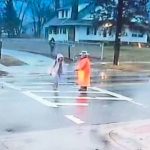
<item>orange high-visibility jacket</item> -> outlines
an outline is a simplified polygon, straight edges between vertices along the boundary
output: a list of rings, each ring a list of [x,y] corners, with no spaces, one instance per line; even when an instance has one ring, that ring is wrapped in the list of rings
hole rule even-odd
[[[90,86],[90,82],[91,70],[91,64],[89,58],[83,58],[81,59],[80,59],[77,65],[76,69],[78,70],[77,73],[77,81],[78,85],[83,86],[87,86],[85,87]]]

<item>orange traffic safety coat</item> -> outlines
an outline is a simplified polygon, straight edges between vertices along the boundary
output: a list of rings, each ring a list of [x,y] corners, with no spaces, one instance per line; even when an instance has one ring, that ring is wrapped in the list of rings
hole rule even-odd
[[[77,64],[76,71],[77,69],[77,84],[81,86],[86,87],[90,86],[90,82],[91,72],[91,64],[89,58],[85,57],[87,58],[84,58],[80,59],[78,63]]]

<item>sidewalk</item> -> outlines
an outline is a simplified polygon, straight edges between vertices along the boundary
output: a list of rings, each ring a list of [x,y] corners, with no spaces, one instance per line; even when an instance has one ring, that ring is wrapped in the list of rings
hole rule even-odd
[[[82,125],[74,127],[64,128],[60,129],[56,129],[48,131],[43,131],[15,134],[3,136],[0,137],[0,149],[3,150],[7,149],[16,150],[149,150],[150,148],[149,142],[150,140],[150,120],[147,120],[143,121],[139,121],[123,123],[118,123],[102,125],[98,126],[94,125],[87,126],[89,125]]]
[[[124,123],[120,123],[109,125],[108,126],[109,130],[110,130],[109,134],[109,138],[112,142],[114,145],[118,145],[119,146],[123,149],[130,150],[149,150],[150,148],[150,143],[149,145],[150,139],[150,120],[140,120],[142,121],[137,121]]]

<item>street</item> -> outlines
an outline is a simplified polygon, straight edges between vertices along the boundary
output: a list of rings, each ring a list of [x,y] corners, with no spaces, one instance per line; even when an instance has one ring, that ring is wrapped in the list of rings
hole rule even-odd
[[[49,131],[53,129],[60,129],[65,131],[66,128],[82,126],[83,131],[84,133],[84,126],[95,126],[99,125],[123,122],[140,120],[149,119],[150,113],[149,91],[150,87],[149,82],[144,82],[149,80],[149,78],[142,77],[142,82],[138,82],[138,76],[134,76],[133,82],[120,81],[119,76],[117,83],[116,77],[114,82],[96,83],[95,81],[85,94],[78,91],[78,87],[75,83],[75,79],[73,67],[66,65],[67,70],[61,83],[60,83],[58,91],[52,90],[52,78],[48,75],[48,70],[54,61],[49,58],[35,54],[24,52],[5,50],[4,53],[22,60],[29,65],[6,67],[3,66],[4,71],[8,71],[9,75],[1,78],[0,103],[0,117],[1,121],[0,126],[0,135],[10,135],[18,133],[27,133],[35,131]]]
[[[149,117],[149,107],[150,103],[147,98],[149,92],[146,92],[145,89],[148,91],[149,85],[146,83],[136,83],[125,85],[119,83],[112,87],[109,85],[115,85],[112,83],[105,84],[105,90],[99,86],[93,84],[89,89],[87,93],[81,93],[78,91],[78,87],[72,79],[67,79],[68,74],[65,75],[65,80],[60,85],[58,91],[53,91],[51,77],[49,76],[47,71],[51,60],[45,57],[34,54],[27,53],[26,55],[23,55],[24,52],[18,52],[18,57],[22,58],[22,60],[27,61],[29,65],[13,67],[9,67],[11,74],[7,77],[3,77],[3,87],[1,95],[2,99],[0,107],[2,112],[4,113],[0,113],[1,118],[5,118],[3,122],[0,124],[0,128],[1,132],[8,132],[8,130],[13,132],[17,132],[35,130],[40,130],[65,127],[74,125],[79,124],[102,124],[116,122],[122,122],[127,121],[144,119]],[[16,52],[11,52],[10,55],[15,55]],[[8,90],[11,98],[7,95]],[[73,72],[73,70],[69,70],[68,72]],[[7,55],[9,52],[6,51]],[[35,56],[33,60],[33,55]],[[70,73],[70,75],[74,75]]]

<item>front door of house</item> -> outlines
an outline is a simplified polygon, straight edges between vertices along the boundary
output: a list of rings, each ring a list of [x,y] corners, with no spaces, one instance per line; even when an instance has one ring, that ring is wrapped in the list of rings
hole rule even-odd
[[[68,41],[75,41],[75,28],[76,27],[72,26],[70,28],[69,26],[68,35]]]

